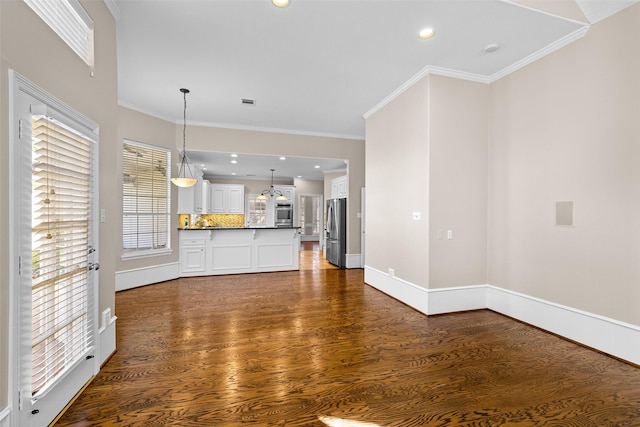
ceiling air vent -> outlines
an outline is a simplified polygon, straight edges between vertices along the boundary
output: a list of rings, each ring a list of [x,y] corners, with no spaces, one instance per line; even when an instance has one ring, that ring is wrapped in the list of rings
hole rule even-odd
[[[255,105],[255,102],[257,102],[253,99],[249,99],[243,98],[241,101],[243,105],[247,105],[251,106]]]

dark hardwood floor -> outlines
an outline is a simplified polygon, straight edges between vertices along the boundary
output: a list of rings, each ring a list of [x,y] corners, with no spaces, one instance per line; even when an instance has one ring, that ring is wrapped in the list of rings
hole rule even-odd
[[[301,255],[301,271],[292,272],[188,278],[120,292],[116,296],[117,352],[58,422],[56,426],[236,426],[240,425],[277,426],[640,426],[640,369],[487,310],[426,317],[363,283],[363,271],[338,269],[326,263],[309,243]]]

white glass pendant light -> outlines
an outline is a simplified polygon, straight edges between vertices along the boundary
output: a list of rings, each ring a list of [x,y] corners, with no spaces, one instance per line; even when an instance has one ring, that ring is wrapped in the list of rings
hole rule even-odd
[[[183,93],[184,98],[183,131],[183,137],[182,160],[178,172],[178,176],[171,179],[172,183],[179,187],[190,187],[196,184],[197,180],[194,175],[188,160],[186,152],[186,94],[190,92],[188,89],[182,88],[179,91]]]

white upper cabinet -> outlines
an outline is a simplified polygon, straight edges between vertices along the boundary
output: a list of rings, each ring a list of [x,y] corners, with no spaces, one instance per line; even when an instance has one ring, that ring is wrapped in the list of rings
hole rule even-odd
[[[295,186],[291,185],[275,185],[274,189],[279,191],[292,203],[294,203],[295,197]]]
[[[218,214],[244,214],[244,185],[226,184],[210,184],[211,213]]]
[[[348,176],[344,174],[344,176],[336,178],[331,180],[331,198],[348,198]]]

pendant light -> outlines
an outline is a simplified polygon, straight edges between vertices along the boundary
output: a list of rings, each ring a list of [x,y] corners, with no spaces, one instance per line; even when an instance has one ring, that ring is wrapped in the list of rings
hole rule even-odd
[[[183,93],[184,99],[183,130],[183,139],[182,160],[178,172],[178,176],[171,179],[172,183],[179,187],[190,187],[196,184],[197,180],[194,175],[188,160],[186,152],[186,94],[190,92],[188,89],[182,88],[179,91]],[[189,172],[189,176],[187,176],[187,171]]]
[[[270,169],[271,173],[271,185],[269,189],[265,189],[255,200],[268,200],[267,196],[272,197],[276,196],[276,201],[284,201],[288,200],[286,196],[284,196],[282,192],[274,188],[273,180],[273,176],[275,169]]]

